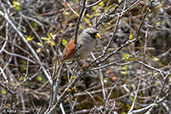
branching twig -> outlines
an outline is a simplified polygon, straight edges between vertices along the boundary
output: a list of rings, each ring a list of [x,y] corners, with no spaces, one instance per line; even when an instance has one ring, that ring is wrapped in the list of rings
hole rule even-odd
[[[117,21],[116,26],[113,30],[113,32],[112,36],[104,50],[102,55],[98,57],[89,64],[90,67],[93,63],[94,63],[101,58],[105,56],[109,48],[109,47],[114,39],[116,33],[120,20],[120,18],[123,16],[119,16]],[[98,64],[100,64],[99,61]]]
[[[28,61],[30,61],[30,62],[35,64],[35,61],[31,60],[32,59],[27,58],[24,56],[14,53],[8,52],[8,51],[4,49],[3,51],[7,54],[9,55],[18,57],[24,59]]]
[[[86,5],[86,8],[89,8],[97,5],[104,0],[100,0],[90,5]]]
[[[13,23],[8,16],[7,11],[6,13],[6,9],[2,2],[0,0],[0,3],[4,11],[4,14],[1,10],[0,12],[0,16],[1,14],[9,23],[18,34],[27,46],[30,50],[34,56],[41,67],[43,71],[48,79],[50,83],[51,84],[52,84],[52,80],[50,76],[47,72],[45,68],[40,60],[40,59],[35,51],[27,41],[23,34],[21,33]]]
[[[75,54],[78,65],[81,66],[80,60],[80,56],[79,53],[80,55],[79,50],[78,48],[79,48],[77,41],[78,33],[78,31],[81,19],[83,15],[84,9],[85,11],[86,0],[84,0],[83,3],[82,9],[81,10],[79,14],[78,20],[77,21],[75,33],[74,41],[75,47]]]

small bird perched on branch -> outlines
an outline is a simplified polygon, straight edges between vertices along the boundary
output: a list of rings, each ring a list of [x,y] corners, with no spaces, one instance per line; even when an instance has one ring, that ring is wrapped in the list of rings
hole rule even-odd
[[[83,31],[83,32],[79,35],[77,40],[79,52],[80,59],[85,59],[90,55],[91,51],[95,48],[96,44],[97,38],[101,38],[101,36],[99,35],[97,30],[93,28],[88,28],[84,30]],[[68,60],[76,60],[75,51],[76,50],[75,47],[76,49],[74,42],[74,40],[71,40],[66,46],[64,50],[63,54],[60,60],[62,63]]]

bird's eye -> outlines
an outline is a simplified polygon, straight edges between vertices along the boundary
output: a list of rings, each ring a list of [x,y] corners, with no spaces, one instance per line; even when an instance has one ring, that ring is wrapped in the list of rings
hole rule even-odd
[[[98,33],[90,33],[90,35],[92,38],[96,38],[96,34]]]

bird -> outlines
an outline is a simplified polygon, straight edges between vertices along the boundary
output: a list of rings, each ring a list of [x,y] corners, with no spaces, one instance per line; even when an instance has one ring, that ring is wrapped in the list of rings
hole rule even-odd
[[[77,41],[79,52],[79,56],[81,60],[85,60],[90,54],[94,48],[95,48],[97,39],[100,39],[101,37],[97,30],[94,28],[85,28],[87,29],[83,30],[83,32],[78,36]],[[61,63],[63,63],[69,60],[70,61],[76,60],[75,49],[76,51],[75,42],[74,44],[74,39],[72,39],[66,46],[63,52],[62,56],[60,60]]]

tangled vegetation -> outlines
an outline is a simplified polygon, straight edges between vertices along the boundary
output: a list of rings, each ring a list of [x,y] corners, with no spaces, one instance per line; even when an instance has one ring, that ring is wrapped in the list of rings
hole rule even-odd
[[[28,113],[67,114],[71,113],[76,114],[137,114],[170,114],[171,110],[171,15],[171,4],[169,0],[80,0],[0,0],[0,113]],[[88,65],[83,69],[77,64],[80,60],[73,62],[69,61],[64,64],[60,64],[59,60],[61,56],[62,52],[66,45],[72,38],[76,38],[79,33],[87,27],[96,27],[103,38],[96,43],[98,44],[86,61]]]

